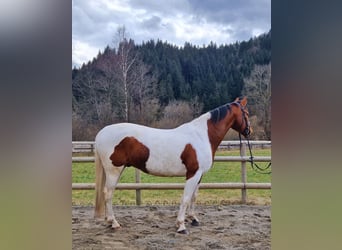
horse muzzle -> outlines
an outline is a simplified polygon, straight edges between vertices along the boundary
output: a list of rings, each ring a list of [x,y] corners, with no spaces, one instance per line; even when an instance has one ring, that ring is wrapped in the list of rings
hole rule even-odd
[[[246,127],[242,133],[242,135],[246,137],[247,139],[253,131],[251,127]]]

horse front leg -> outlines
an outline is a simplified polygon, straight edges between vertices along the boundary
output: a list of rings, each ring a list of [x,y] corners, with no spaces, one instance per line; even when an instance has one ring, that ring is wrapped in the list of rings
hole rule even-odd
[[[202,171],[197,171],[195,175],[187,180],[185,186],[183,195],[176,223],[178,227],[177,231],[178,233],[187,234],[189,233],[185,226],[185,216],[187,207],[189,206],[198,186],[198,184],[200,180],[202,175]]]

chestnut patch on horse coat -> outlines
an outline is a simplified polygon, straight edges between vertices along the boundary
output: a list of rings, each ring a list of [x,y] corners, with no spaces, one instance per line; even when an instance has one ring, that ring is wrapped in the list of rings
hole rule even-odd
[[[214,160],[214,156],[217,149],[219,145],[223,139],[226,133],[231,126],[234,120],[233,119],[233,115],[228,115],[232,113],[226,112],[225,114],[226,116],[222,118],[221,116],[219,120],[215,117],[212,119],[208,119],[207,121],[208,135],[212,151],[212,157]]]
[[[194,176],[197,171],[199,167],[199,165],[197,159],[197,155],[195,150],[192,146],[191,144],[186,144],[186,145],[180,157],[187,170],[186,175],[186,180]]]
[[[133,166],[141,170],[146,173],[148,173],[147,169],[146,168],[146,163],[149,157],[149,148],[148,148],[143,144],[133,137],[125,137],[119,144],[115,146],[113,154],[110,157],[110,161],[111,159],[113,165],[116,166]]]
[[[207,123],[208,131],[208,135],[211,146],[212,152],[212,156],[214,159],[214,155],[215,153],[217,148],[221,141],[220,139],[221,139],[215,132],[215,127],[212,121],[210,120],[209,119]]]

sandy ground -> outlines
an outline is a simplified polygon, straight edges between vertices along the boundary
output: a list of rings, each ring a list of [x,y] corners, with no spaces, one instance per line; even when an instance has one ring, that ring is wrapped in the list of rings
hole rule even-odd
[[[180,249],[184,250],[197,249],[239,249],[243,250],[254,249],[260,249],[265,250],[270,249],[271,215],[270,206],[231,205],[227,206],[197,206],[198,216],[201,225],[197,227],[191,226],[190,221],[186,223],[187,228],[190,232],[189,236],[176,233],[176,228],[175,223],[179,206],[114,206],[114,210],[116,218],[122,227],[116,230],[111,229],[104,220],[93,220],[93,207],[73,207],[72,212],[72,225],[73,249],[150,249]]]

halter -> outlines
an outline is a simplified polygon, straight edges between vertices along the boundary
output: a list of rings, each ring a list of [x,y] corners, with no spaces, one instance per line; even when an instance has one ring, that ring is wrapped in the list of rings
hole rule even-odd
[[[241,131],[239,134],[240,146],[240,151],[241,149],[242,142],[241,137],[241,133],[246,138],[248,146],[250,153],[250,158],[249,160],[251,164],[252,169],[256,172],[262,174],[271,174],[271,171],[265,172],[267,170],[271,167],[271,162],[265,167],[263,168],[259,166],[254,162],[254,158],[252,152],[250,143],[249,139],[250,135],[250,123],[247,119],[246,116],[246,112],[242,106],[240,105],[239,105],[243,114],[243,116],[246,126],[242,133]]]

